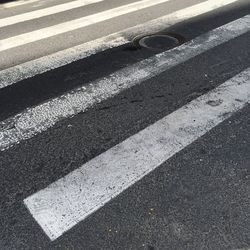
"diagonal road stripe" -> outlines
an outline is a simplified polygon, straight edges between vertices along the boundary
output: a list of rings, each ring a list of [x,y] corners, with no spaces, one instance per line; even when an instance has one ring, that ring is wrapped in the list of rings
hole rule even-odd
[[[5,18],[0,19],[0,28],[18,23],[35,19],[54,14],[81,7],[95,3],[97,3],[102,1],[104,0],[76,0],[78,1],[74,1],[46,8],[21,14]]]
[[[3,151],[14,145],[19,143],[24,140],[31,138],[37,134],[47,130],[53,126],[59,121],[85,111],[92,106],[104,100],[112,97],[124,90],[132,87],[179,64],[184,62],[213,48],[250,31],[250,14],[244,17],[220,27],[200,36],[195,39],[172,50],[159,54],[134,65],[127,67],[114,73],[109,76],[91,83],[86,86],[81,87],[71,92],[34,107],[28,109],[0,123],[0,150]]]
[[[250,103],[250,68],[244,71],[219,86],[212,91],[198,98],[138,133],[88,162],[78,169],[52,184],[46,188],[32,195],[23,201],[33,216],[51,240],[55,240],[67,231],[84,219],[103,206],[108,202],[166,161],[171,157],[202,136],[237,111],[243,108],[246,104]]]
[[[212,0],[208,0],[208,1],[180,10],[137,26],[107,36],[61,51],[55,53],[51,55],[45,56],[22,64],[0,71],[0,89],[13,84],[17,82],[34,76],[65,65],[84,58],[102,51],[128,43],[129,41],[128,37],[137,36],[135,35],[157,32],[179,22],[192,18],[237,1],[238,0],[219,0],[215,2]]]
[[[1,40],[0,41],[0,52],[9,49],[44,39],[71,31],[101,22],[106,20],[126,14],[157,5],[163,3],[170,1],[170,0],[143,0],[125,5],[115,8],[94,14],[77,19],[55,25],[45,28],[26,33],[16,36]]]

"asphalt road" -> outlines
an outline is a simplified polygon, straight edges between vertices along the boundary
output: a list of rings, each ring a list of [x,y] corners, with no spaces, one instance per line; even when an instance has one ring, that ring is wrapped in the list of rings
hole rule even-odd
[[[249,70],[250,62],[250,4],[246,1],[236,1],[226,6],[226,1],[186,8],[208,2],[193,0],[185,1],[172,0],[95,23],[89,16],[86,20],[93,23],[77,29],[67,22],[136,2],[134,1],[103,1],[42,17],[4,26],[17,15],[72,2],[67,0],[30,0],[0,4],[0,208],[0,249],[175,249],[250,249],[250,243],[250,80]],[[184,44],[167,52],[136,47],[131,41],[134,36],[156,32],[163,34],[170,33],[181,35],[185,40]],[[26,33],[62,24],[72,30],[57,35],[44,32],[49,37],[41,39],[36,35]],[[51,10],[60,11],[58,7]],[[166,15],[162,20],[156,19]],[[5,49],[12,44],[12,48]]]
[[[31,47],[29,44],[16,47],[12,49],[10,54],[8,49],[1,52],[1,62],[0,67],[3,69],[49,54],[93,40],[145,22],[193,5],[202,2],[202,0],[189,0],[187,1],[177,1],[166,1],[149,8],[138,8],[138,11],[134,11],[125,15],[120,15],[117,17],[109,19],[110,13],[104,22],[70,31],[56,36],[51,36],[43,42],[38,41],[33,43]],[[13,25],[9,25],[1,28],[0,35],[1,39],[6,39],[26,33],[67,22],[83,17],[102,12],[122,6],[124,6],[137,1],[131,0],[106,0],[101,2],[87,5],[73,9],[65,13],[65,11],[25,22],[26,23],[20,22]],[[16,15],[36,9],[32,7],[28,8],[25,6],[18,8],[22,10],[14,12],[10,9],[5,9],[1,11],[1,18],[8,17],[11,15]],[[44,8],[48,7],[52,3],[57,5],[60,1],[39,1],[45,3],[41,6]],[[11,43],[7,40],[1,43],[5,44]],[[25,39],[29,36],[26,34],[24,38]],[[129,11],[126,7],[124,11]]]

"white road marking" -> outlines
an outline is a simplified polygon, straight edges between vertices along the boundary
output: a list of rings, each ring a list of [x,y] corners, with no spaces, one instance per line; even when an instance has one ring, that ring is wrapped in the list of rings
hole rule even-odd
[[[104,0],[78,0],[74,1],[54,6],[25,13],[13,16],[0,19],[0,28],[3,27],[30,20],[35,19],[54,14],[81,7],[95,3],[97,3],[102,1]]]
[[[47,130],[61,120],[85,111],[92,106],[116,95],[122,91],[132,87],[179,64],[184,62],[230,40],[250,31],[250,14],[237,20],[227,24],[200,36],[195,39],[172,50],[164,52],[118,71],[104,78],[91,83],[85,86],[76,89],[66,94],[48,101],[44,103],[26,110],[4,121],[0,122],[0,150],[3,151],[14,145],[19,143],[24,140],[31,138],[37,134]]]
[[[103,206],[108,202],[166,161],[175,154],[180,151],[219,124],[227,118],[250,102],[250,67],[248,69],[231,79],[221,85],[207,94],[200,97],[150,126],[88,162],[78,169],[40,191],[23,200],[25,204],[33,216],[51,240],[54,240],[84,219]]]
[[[1,40],[0,41],[0,51],[2,51],[37,41],[61,34],[91,25],[110,19],[116,17],[143,9],[157,5],[163,3],[170,1],[171,0],[142,0],[136,2],[125,5],[108,10],[87,16],[77,19],[52,26],[44,28],[30,32],[15,36]]]
[[[16,1],[8,3],[0,4],[0,9],[3,8],[9,8],[16,7],[22,5],[29,4],[40,1],[38,0],[19,0],[21,1]]]
[[[208,1],[183,9],[153,20],[119,32],[74,47],[46,56],[0,71],[0,89],[13,84],[17,82],[34,76],[65,65],[84,58],[102,51],[128,43],[130,38],[139,34],[154,33],[179,22],[192,18],[237,1],[238,0],[219,0],[215,2],[212,0],[208,0]]]

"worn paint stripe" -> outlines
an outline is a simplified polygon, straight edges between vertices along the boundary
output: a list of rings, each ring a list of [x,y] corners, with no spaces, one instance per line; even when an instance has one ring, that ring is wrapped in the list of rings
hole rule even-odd
[[[0,52],[9,49],[44,39],[61,34],[72,31],[77,29],[82,28],[116,17],[143,9],[157,5],[163,3],[170,1],[170,0],[143,0],[139,1],[101,12],[80,18],[41,29],[15,36],[1,40],[0,41]]]
[[[250,30],[250,14],[244,17],[204,34],[189,42],[173,49],[162,53],[120,70],[104,78],[95,81],[85,86],[76,89],[66,94],[48,101],[44,103],[26,110],[4,121],[0,122],[0,150],[3,151],[14,145],[19,143],[24,140],[28,139],[52,127],[59,121],[85,111],[92,106],[116,95],[122,91],[132,87],[179,64],[184,62],[238,36],[239,36]]]
[[[0,19],[0,28],[18,23],[27,21],[51,15],[70,10],[92,4],[97,3],[102,1],[104,0],[79,0],[75,1],[69,2],[62,4],[56,5],[54,6],[41,9],[21,14],[8,17]]]
[[[208,12],[226,5],[238,0],[223,1],[219,0],[215,2],[212,0],[208,0],[208,1],[183,9],[139,25],[121,31],[74,47],[51,54],[10,68],[0,71],[0,89],[8,86],[20,81],[48,71],[68,64],[105,50],[129,43],[130,38],[142,34],[153,33],[159,31],[177,23],[191,18]]]
[[[112,199],[170,158],[172,156],[193,142],[250,102],[250,67],[248,69],[214,89],[214,90],[200,97],[150,126],[88,162],[78,169],[40,191],[23,200],[25,204],[33,216],[51,240],[54,240],[84,219],[103,206]]]

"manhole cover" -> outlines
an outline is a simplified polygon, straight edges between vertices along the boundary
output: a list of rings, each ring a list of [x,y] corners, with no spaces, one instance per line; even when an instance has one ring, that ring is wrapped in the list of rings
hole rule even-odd
[[[168,34],[155,34],[137,37],[135,38],[133,42],[135,46],[140,47],[142,47],[153,50],[160,51],[168,50],[177,46],[178,46],[186,41],[185,40],[182,36],[175,34],[170,33]]]

